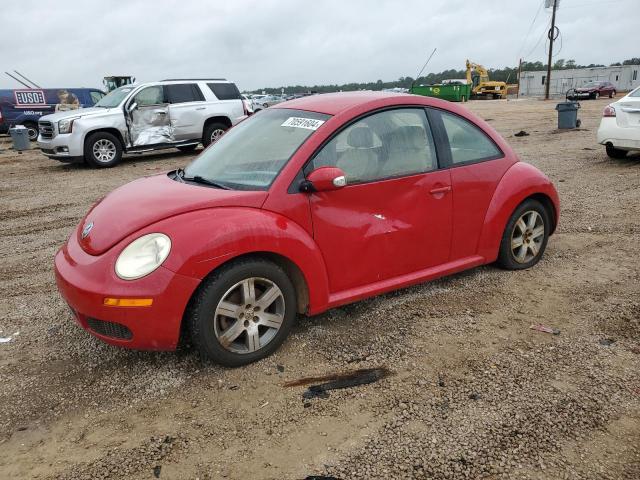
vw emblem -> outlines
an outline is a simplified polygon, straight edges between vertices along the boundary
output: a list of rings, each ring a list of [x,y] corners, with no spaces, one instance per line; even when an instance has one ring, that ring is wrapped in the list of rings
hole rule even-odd
[[[82,239],[86,238],[88,236],[92,229],[95,223],[91,222],[87,224],[82,231],[81,236]]]

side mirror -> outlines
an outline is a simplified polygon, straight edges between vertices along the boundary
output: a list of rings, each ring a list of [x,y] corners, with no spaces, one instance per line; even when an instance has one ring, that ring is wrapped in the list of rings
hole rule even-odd
[[[317,192],[337,190],[346,186],[347,184],[345,173],[340,168],[334,167],[320,167],[309,174],[306,180],[301,185],[301,191],[306,192]]]
[[[138,108],[138,104],[135,102],[134,102],[130,104],[127,109],[129,113],[133,112],[134,110]]]

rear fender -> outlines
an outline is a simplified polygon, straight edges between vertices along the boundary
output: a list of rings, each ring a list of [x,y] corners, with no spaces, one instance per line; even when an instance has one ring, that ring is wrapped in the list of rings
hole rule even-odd
[[[144,229],[150,231],[159,231],[168,234],[172,241],[172,252],[162,266],[179,274],[202,280],[215,269],[234,258],[251,253],[272,253],[286,258],[296,265],[302,274],[308,288],[309,300],[308,313],[313,314],[325,309],[328,302],[328,279],[323,258],[317,245],[308,233],[300,226],[284,216],[260,209],[237,207],[222,207],[191,212],[161,221]]]
[[[534,166],[523,162],[517,162],[507,171],[498,184],[486,214],[477,252],[486,259],[487,264],[497,259],[501,239],[510,217],[519,204],[531,196],[542,195],[548,198],[547,203],[553,207],[552,232],[556,229],[559,217],[559,199],[556,189],[550,180]]]

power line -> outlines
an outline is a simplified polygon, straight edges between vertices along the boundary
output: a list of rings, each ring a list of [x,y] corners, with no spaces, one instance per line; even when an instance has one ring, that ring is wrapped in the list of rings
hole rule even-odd
[[[542,11],[543,3],[540,1],[539,7],[530,25],[526,35],[522,43],[518,53],[518,57],[519,57],[523,50],[525,46],[529,36],[536,21],[540,12]]]
[[[535,45],[528,54],[522,57],[523,58],[527,58],[536,50],[540,43],[543,37],[545,37],[547,33],[551,23],[551,19],[550,18],[546,25],[539,38]],[[546,49],[545,47],[545,51],[546,53]]]

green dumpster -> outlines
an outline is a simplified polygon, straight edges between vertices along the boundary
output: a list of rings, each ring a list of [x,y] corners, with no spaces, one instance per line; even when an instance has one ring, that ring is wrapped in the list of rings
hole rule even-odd
[[[409,93],[425,96],[434,97],[454,102],[464,102],[469,99],[471,92],[471,86],[467,84],[438,84],[434,85],[421,85],[412,87]]]

